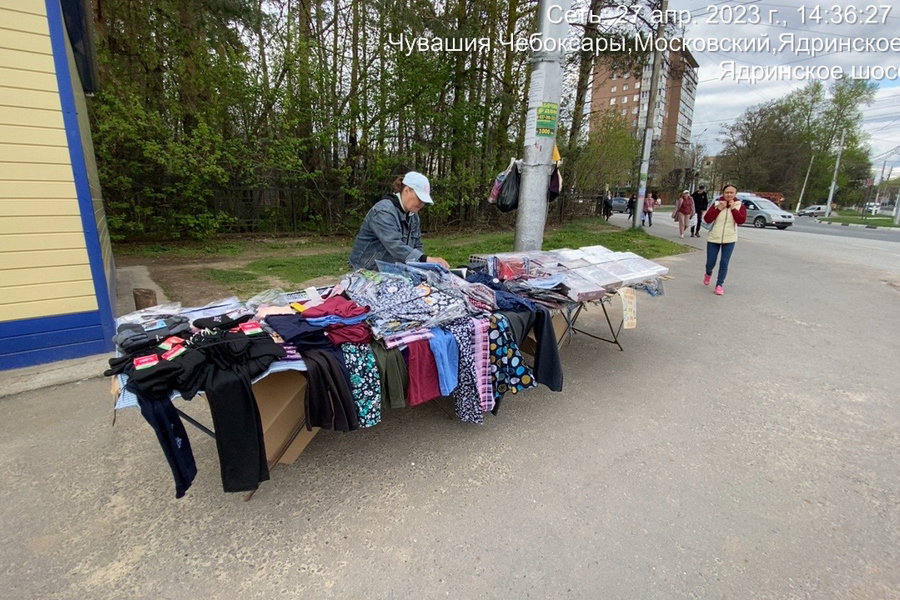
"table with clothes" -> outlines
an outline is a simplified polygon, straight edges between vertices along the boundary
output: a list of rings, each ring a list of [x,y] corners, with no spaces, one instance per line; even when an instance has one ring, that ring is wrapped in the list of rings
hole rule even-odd
[[[270,467],[253,384],[282,370],[301,371],[307,380],[302,400],[303,428],[349,432],[379,424],[383,410],[415,407],[437,399],[449,399],[460,422],[483,424],[486,414],[498,415],[505,397],[541,384],[558,393],[563,390],[563,370],[551,311],[579,304],[561,276],[538,267],[508,276],[474,268],[463,278],[434,264],[378,264],[378,271],[357,271],[346,275],[338,285],[289,294],[271,289],[243,303],[233,297],[198,308],[164,305],[126,315],[117,321],[117,354],[105,375],[117,377],[117,409],[137,407],[154,430],[174,477],[176,497],[183,497],[197,473],[189,438],[173,400],[189,400],[202,393],[206,397],[213,423],[223,489],[227,492],[251,492],[268,479]],[[530,336],[532,359],[527,361],[519,346]]]

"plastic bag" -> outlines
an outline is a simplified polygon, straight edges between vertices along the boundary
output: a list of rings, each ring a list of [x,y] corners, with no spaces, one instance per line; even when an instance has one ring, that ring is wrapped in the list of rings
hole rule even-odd
[[[116,319],[116,326],[127,323],[132,324],[142,324],[147,322],[154,321],[178,314],[182,308],[180,301],[173,303],[167,303],[135,311],[121,316]]]
[[[247,300],[245,304],[247,307],[255,311],[259,309],[262,306],[271,306],[276,305],[280,297],[286,292],[280,288],[271,288],[260,293]]]
[[[501,212],[509,212],[517,208],[519,199],[520,176],[518,164],[513,164],[504,181],[498,197],[497,206]]]
[[[516,163],[516,159],[512,158],[508,167],[497,176],[490,192],[488,200],[491,203],[496,203],[497,201],[505,179]]]

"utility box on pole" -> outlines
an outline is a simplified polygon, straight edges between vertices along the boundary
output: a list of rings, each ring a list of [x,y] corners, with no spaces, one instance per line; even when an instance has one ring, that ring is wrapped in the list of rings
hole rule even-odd
[[[514,248],[518,251],[541,250],[547,213],[547,195],[552,166],[552,156],[557,132],[564,57],[561,42],[568,37],[568,24],[563,16],[570,10],[571,0],[540,0],[538,4],[538,30],[540,47],[533,51],[531,81],[528,98],[528,110],[525,127],[525,141]]]

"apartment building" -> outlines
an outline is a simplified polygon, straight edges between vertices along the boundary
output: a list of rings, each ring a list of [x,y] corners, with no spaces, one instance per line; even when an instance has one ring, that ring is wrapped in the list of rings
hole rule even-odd
[[[699,65],[689,51],[665,52],[659,73],[657,103],[654,116],[655,138],[665,145],[690,144],[694,104],[698,81],[697,72]],[[628,120],[636,136],[641,136],[646,122],[652,72],[652,56],[648,57],[641,73],[618,73],[599,63],[595,66],[592,93],[592,114],[601,115],[604,108],[617,111]]]

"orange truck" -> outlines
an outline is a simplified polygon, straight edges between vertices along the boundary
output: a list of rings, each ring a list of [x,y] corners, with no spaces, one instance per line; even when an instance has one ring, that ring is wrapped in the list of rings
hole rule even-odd
[[[780,207],[781,207],[784,200],[784,195],[779,192],[760,192],[756,191],[752,193],[760,197],[765,198],[770,200]]]

